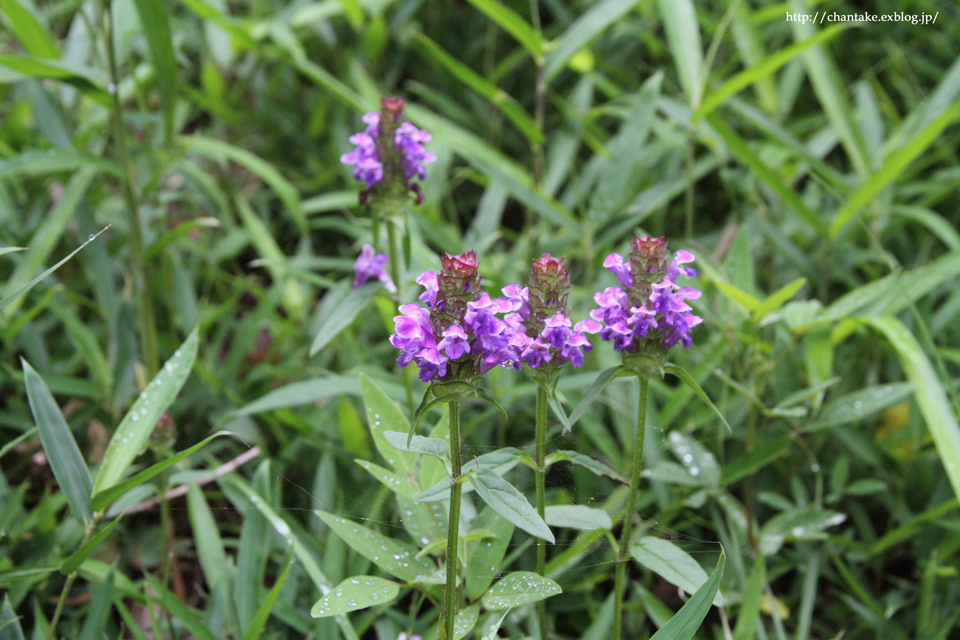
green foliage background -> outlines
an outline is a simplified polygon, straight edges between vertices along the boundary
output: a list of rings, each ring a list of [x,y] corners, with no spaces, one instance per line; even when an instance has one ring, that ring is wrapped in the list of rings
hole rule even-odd
[[[566,256],[573,274],[572,309],[585,316],[595,291],[614,283],[599,263],[637,232],[665,235],[697,255],[700,325],[691,350],[674,354],[721,408],[732,433],[683,386],[654,380],[640,535],[670,538],[710,572],[723,544],[725,607],[712,609],[698,637],[773,638],[949,638],[958,632],[960,397],[957,393],[960,248],[960,127],[960,12],[949,2],[726,2],[365,0],[114,2],[111,13],[118,83],[111,80],[103,7],[99,0],[0,0],[0,244],[26,249],[0,253],[0,588],[6,592],[0,638],[16,637],[14,614],[28,637],[43,638],[65,579],[58,569],[84,540],[84,524],[49,470],[29,405],[20,356],[42,376],[91,470],[150,374],[199,327],[199,351],[192,375],[169,409],[177,452],[224,428],[240,437],[216,439],[172,469],[170,484],[190,484],[256,445],[261,455],[171,504],[177,562],[165,605],[179,634],[239,637],[262,625],[268,637],[336,638],[344,627],[308,616],[318,593],[301,560],[310,556],[331,582],[376,569],[309,511],[361,517],[390,537],[404,537],[396,503],[353,459],[381,462],[368,434],[358,373],[365,373],[409,414],[423,389],[413,375],[397,373],[388,341],[397,302],[372,286],[350,294],[351,263],[365,241],[384,247],[385,234],[356,203],[357,188],[339,159],[361,119],[386,94],[405,97],[410,119],[433,134],[424,203],[395,220],[404,240],[404,300],[413,299],[413,277],[438,264],[438,253],[477,249],[490,291],[526,278],[531,259],[544,251]],[[160,511],[153,506],[126,516],[80,568],[57,632],[64,637],[139,637],[159,624],[145,604],[160,592]],[[565,592],[547,602],[556,638],[605,638],[610,626],[613,536],[562,529],[549,568]],[[553,416],[550,447],[586,453],[625,473],[635,419],[635,381],[614,382],[565,437]],[[532,384],[512,371],[494,371],[485,384],[511,415],[507,422],[482,404],[465,408],[465,439],[471,454],[533,443]],[[625,630],[647,638],[681,605],[671,578],[642,553],[632,568]],[[567,465],[550,472],[548,504],[582,503],[619,513],[626,496],[622,484]],[[891,12],[938,14],[936,24],[819,25],[786,20],[787,12]],[[409,626],[410,599],[350,616],[357,636],[392,640]],[[582,369],[563,376],[558,394],[569,414],[599,372],[618,363],[609,345],[598,343]],[[501,570],[531,569],[534,549],[524,534],[515,534]],[[532,606],[507,617],[502,637],[532,635]],[[107,225],[111,228],[21,296],[16,292]],[[120,499],[106,517],[157,494],[155,477]],[[288,564],[284,524],[305,554],[277,580]],[[117,93],[126,158],[111,127]],[[533,476],[517,470],[510,478],[530,495]],[[144,326],[156,325],[155,349],[145,349]],[[131,201],[138,213],[142,242],[130,220]],[[149,453],[133,462],[137,471],[155,462]],[[425,632],[430,606],[413,630]],[[253,616],[264,600],[269,618]]]

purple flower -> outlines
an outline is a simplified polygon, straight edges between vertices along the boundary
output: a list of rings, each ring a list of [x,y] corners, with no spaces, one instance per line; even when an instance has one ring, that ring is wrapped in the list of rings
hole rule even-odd
[[[414,178],[424,179],[426,174],[424,164],[434,162],[437,157],[424,149],[423,144],[430,141],[432,135],[403,120],[403,100],[398,98],[384,98],[381,104],[382,112],[368,112],[362,118],[367,127],[363,131],[350,137],[349,141],[356,148],[341,156],[341,163],[354,167],[353,174],[354,178],[363,182],[368,188],[383,182],[398,185],[403,190],[410,188]]]
[[[621,286],[610,287],[593,295],[598,307],[590,312],[590,318],[604,325],[599,334],[604,341],[612,341],[615,349],[623,353],[635,353],[640,350],[649,355],[665,355],[667,350],[679,343],[686,348],[692,344],[691,329],[703,320],[694,315],[687,301],[697,300],[702,293],[694,288],[677,286],[676,279],[681,276],[692,277],[697,274],[693,268],[681,266],[693,262],[695,256],[684,250],[677,251],[670,260],[666,250],[666,241],[662,238],[634,238],[629,261],[625,262],[620,254],[610,254],[602,264],[616,276]]]
[[[426,290],[418,298],[426,307],[414,303],[399,307],[400,314],[394,318],[395,332],[390,338],[391,344],[402,352],[396,363],[402,368],[413,362],[419,367],[421,380],[425,382],[455,380],[472,381],[495,366],[520,368],[521,354],[531,341],[514,311],[516,303],[504,298],[494,298],[479,289],[480,278],[474,252],[458,256],[444,255],[440,275],[430,270],[416,279]]]
[[[353,267],[355,276],[353,283],[353,288],[358,288],[368,281],[372,276],[378,278],[389,292],[396,293],[397,290],[391,278],[384,268],[387,261],[387,255],[380,253],[376,253],[373,247],[369,244],[365,244],[362,249],[360,254],[354,263]]]

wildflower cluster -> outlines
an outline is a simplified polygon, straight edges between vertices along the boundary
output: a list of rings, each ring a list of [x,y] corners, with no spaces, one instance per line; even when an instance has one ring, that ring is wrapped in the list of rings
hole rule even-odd
[[[524,336],[516,341],[524,345],[519,358],[534,370],[549,362],[557,370],[569,361],[576,369],[583,364],[584,354],[592,349],[592,344],[585,334],[597,333],[602,327],[594,320],[586,319],[573,325],[566,313],[567,296],[569,287],[569,274],[562,258],[556,258],[547,252],[533,262],[530,285],[526,288],[513,283],[502,290],[512,305],[512,313],[506,318],[510,323],[523,325]]]
[[[694,255],[681,249],[670,258],[665,238],[638,237],[633,240],[630,255],[626,262],[621,254],[613,253],[606,258],[603,265],[615,275],[620,285],[609,287],[593,296],[599,307],[590,313],[591,318],[604,324],[599,336],[606,341],[612,341],[615,349],[625,354],[641,353],[660,358],[672,347],[679,343],[686,348],[692,344],[691,329],[702,321],[685,301],[697,300],[702,293],[694,288],[677,286],[676,281],[680,276],[692,277],[697,274],[692,268],[681,266],[694,261]]]
[[[430,141],[431,135],[403,119],[404,99],[387,97],[382,100],[380,112],[369,112],[362,117],[367,126],[365,130],[350,137],[350,142],[355,146],[353,150],[341,156],[341,162],[354,167],[353,176],[368,186],[361,194],[361,205],[371,195],[404,194],[408,189],[417,194],[418,202],[423,198],[413,178],[424,179],[426,174],[424,165],[435,161],[437,157],[423,149],[423,143]]]
[[[425,306],[414,303],[400,306],[401,315],[394,317],[395,333],[390,338],[392,344],[402,351],[397,362],[401,368],[416,362],[422,381],[457,381],[473,383],[485,372],[496,366],[519,366],[523,334],[518,324],[501,317],[513,310],[512,302],[502,298],[492,298],[482,290],[475,252],[459,255],[445,255],[442,259],[442,268],[439,274],[429,270],[416,280],[426,289],[419,299]]]

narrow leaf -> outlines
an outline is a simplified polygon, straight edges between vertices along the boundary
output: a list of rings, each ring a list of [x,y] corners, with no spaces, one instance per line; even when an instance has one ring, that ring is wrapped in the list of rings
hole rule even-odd
[[[562,593],[560,586],[552,580],[529,571],[517,571],[509,574],[498,581],[481,599],[481,603],[487,611],[505,611],[521,605],[537,602]]]
[[[52,470],[72,512],[80,521],[89,522],[93,518],[89,506],[92,487],[89,472],[70,429],[65,420],[49,389],[42,379],[26,360],[21,359],[24,373],[24,380],[30,407],[41,438],[44,450]]]
[[[692,376],[684,368],[674,364],[668,364],[663,368],[667,373],[671,373],[679,378],[692,389],[695,394],[713,411],[722,422],[728,431],[732,433],[732,429],[723,415],[710,399]]]
[[[315,603],[311,610],[311,615],[314,619],[336,615],[387,603],[393,600],[399,595],[400,585],[395,582],[372,576],[357,576],[345,580]]]
[[[190,374],[197,354],[199,339],[196,327],[176,352],[164,365],[134,403],[121,422],[111,439],[106,451],[102,465],[93,486],[95,494],[116,484],[147,442],[158,419],[172,403]]]
[[[78,549],[73,553],[61,564],[60,571],[63,575],[68,575],[76,571],[88,556],[108,538],[122,519],[118,517],[102,528],[98,531]]]
[[[471,477],[471,482],[478,496],[498,513],[518,527],[536,537],[555,543],[555,538],[547,525],[528,501],[516,488],[494,472],[488,469],[479,469],[476,474]]]
[[[427,455],[442,459],[450,458],[450,450],[449,443],[444,440],[437,438],[432,438],[415,435],[408,439],[408,434],[395,431],[385,431],[383,435],[386,441],[401,451],[405,451]]]
[[[165,142],[168,146],[172,143],[174,130],[174,111],[177,87],[176,68],[167,3],[150,0],[134,0],[153,63],[157,73],[157,81],[163,109],[163,133]]]
[[[257,640],[261,635],[262,631],[266,625],[271,612],[277,601],[280,595],[290,570],[294,563],[294,559],[293,550],[291,549],[284,564],[284,569],[276,579],[273,585],[259,606],[250,623],[250,625],[243,637],[243,640]]]
[[[630,546],[630,554],[639,564],[656,573],[669,582],[689,593],[694,593],[708,582],[708,576],[699,563],[685,551],[670,541],[660,538],[647,536],[639,539]],[[725,600],[718,590],[711,602],[716,606],[721,607],[725,605]]]
[[[709,578],[670,620],[654,634],[651,640],[690,640],[699,628],[718,592],[725,564],[725,554],[721,552],[716,567]]]

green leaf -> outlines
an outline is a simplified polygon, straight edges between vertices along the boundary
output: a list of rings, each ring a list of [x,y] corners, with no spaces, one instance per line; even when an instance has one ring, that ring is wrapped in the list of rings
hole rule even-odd
[[[613,524],[609,514],[602,509],[593,508],[580,505],[559,505],[546,507],[544,518],[549,526],[571,528],[581,530],[612,530]]]
[[[360,374],[360,384],[365,406],[366,416],[372,438],[377,449],[390,466],[402,476],[415,478],[418,470],[417,458],[415,454],[398,450],[384,439],[384,432],[390,430],[406,433],[410,431],[409,424],[404,414],[390,398],[365,374]]]
[[[447,441],[437,438],[426,437],[415,435],[408,441],[408,434],[395,431],[386,431],[382,434],[385,440],[399,450],[427,455],[442,459],[446,459],[450,457],[450,447]]]
[[[920,131],[908,142],[887,158],[879,169],[871,173],[865,181],[847,200],[837,213],[830,226],[830,236],[837,237],[850,221],[861,209],[872,201],[877,194],[895,180],[906,167],[936,141],[940,139],[943,131],[960,117],[960,100],[958,100]]]
[[[634,542],[630,547],[631,556],[642,566],[656,573],[669,582],[689,593],[694,593],[708,582],[708,576],[699,563],[685,551],[678,546],[667,540],[655,537],[645,536]],[[714,605],[720,607],[725,606],[725,598],[716,588],[711,600]]]
[[[425,584],[443,584],[444,577],[428,559],[417,557],[417,550],[409,544],[389,538],[373,530],[331,513],[316,511],[315,513],[342,539],[352,548],[385,571],[406,582],[417,582]]]
[[[293,550],[291,549],[284,563],[284,568],[261,603],[250,622],[250,625],[243,637],[243,640],[256,640],[261,637],[261,634],[280,595],[290,570],[294,563],[294,559]]]
[[[716,566],[709,578],[669,621],[655,633],[651,640],[688,640],[693,637],[700,626],[718,592],[725,565],[725,555],[722,551]]]
[[[515,99],[494,84],[459,61],[438,45],[423,34],[416,34],[416,40],[429,56],[438,62],[461,82],[488,100],[504,114],[531,143],[538,144],[543,143],[543,134],[537,126],[533,119]]]
[[[354,611],[390,602],[398,596],[400,591],[400,584],[374,576],[357,576],[345,580],[315,603],[311,611],[311,617],[316,618],[326,617]]]
[[[667,440],[666,445],[683,465],[687,474],[698,479],[698,482],[709,486],[718,486],[721,479],[721,471],[714,455],[705,447],[696,440],[683,432],[672,430]]]
[[[333,292],[323,301],[323,318],[319,321],[320,327],[311,344],[309,355],[314,356],[354,321],[359,314],[373,299],[383,286],[378,283],[370,283],[356,289],[350,289],[345,293],[341,291]]]
[[[106,451],[102,465],[93,486],[94,493],[98,493],[114,485],[120,480],[130,464],[147,443],[154,427],[162,414],[170,406],[189,376],[198,350],[198,331],[195,327],[181,346],[165,364],[138,398],[124,417],[111,439]]]
[[[47,28],[25,7],[17,0],[0,0],[0,8],[6,16],[13,30],[24,47],[31,55],[41,58],[58,59],[60,54],[54,39]]]
[[[623,373],[623,367],[620,365],[606,369],[600,373],[582,397],[579,403],[569,416],[569,422],[572,427],[578,420],[589,408],[592,403],[609,382]]]
[[[479,605],[472,605],[464,609],[457,611],[454,621],[454,640],[459,640],[465,637],[475,626],[479,618]]]
[[[196,483],[192,483],[188,486],[187,495],[187,510],[195,547],[205,581],[211,593],[215,592],[226,585],[228,579],[227,560],[224,544],[212,512],[200,487]]]
[[[516,488],[494,472],[488,469],[481,468],[471,478],[471,482],[478,496],[499,514],[521,529],[536,537],[544,539],[554,545],[555,539],[548,526],[529,502]]]
[[[960,499],[960,427],[941,383],[927,357],[914,337],[899,320],[893,317],[866,317],[859,320],[882,333],[897,353],[907,378],[913,387],[917,403],[936,446],[937,451],[956,495]]]
[[[723,474],[721,482],[724,486],[735,482],[765,466],[779,457],[785,452],[794,439],[790,436],[784,436],[762,443],[752,451],[734,459],[723,466]]]
[[[562,35],[559,39],[550,43],[550,49],[545,58],[544,72],[548,84],[564,67],[570,58],[608,27],[618,21],[629,11],[638,4],[638,0],[602,0],[595,3],[574,22]]]
[[[150,584],[155,595],[148,593],[148,597],[154,604],[159,605],[166,609],[198,640],[217,640],[217,637],[206,628],[200,618],[200,612],[184,604],[179,597],[166,589],[159,580],[146,572],[144,576]]]
[[[828,538],[823,530],[843,523],[846,519],[846,515],[840,512],[818,508],[814,506],[806,506],[779,513],[764,524],[761,531],[760,552],[765,555],[772,555],[777,553],[785,541],[806,540],[823,540]]]
[[[174,115],[177,87],[176,67],[167,3],[150,0],[134,0],[135,5],[156,72],[157,81],[163,109],[163,131],[165,143],[169,146],[173,142],[174,124]]]
[[[713,283],[718,289],[723,296],[742,307],[747,311],[752,313],[760,307],[761,303],[757,298],[752,295],[733,285],[722,280],[715,280]]]
[[[713,114],[706,117],[707,121],[713,129],[723,140],[737,158],[776,193],[800,218],[821,235],[827,235],[827,226],[819,214],[808,207],[791,187],[785,183],[782,177],[763,160],[753,152],[744,140],[722,119]]]
[[[481,598],[481,604],[488,611],[504,611],[519,606],[540,601],[562,593],[560,586],[552,580],[529,571],[516,571],[508,574],[491,587],[489,591]]]
[[[42,175],[70,171],[76,171],[86,168],[108,173],[117,177],[123,177],[123,172],[119,165],[105,158],[71,150],[28,151],[16,156],[0,160],[0,178],[28,175]]]
[[[572,431],[572,425],[558,397],[557,397],[555,389],[552,389],[547,392],[547,403],[553,413],[562,426],[562,433],[565,435]]]
[[[512,448],[505,448],[472,458],[465,463],[462,468],[462,474],[457,481],[464,483],[463,492],[465,494],[474,490],[473,484],[470,480],[472,472],[482,469],[490,470],[498,475],[502,475],[513,468],[522,461],[535,469],[535,464],[529,456],[518,449]],[[444,478],[418,496],[416,502],[435,502],[449,499],[451,483],[449,476]]]
[[[0,55],[0,65],[26,77],[53,79],[70,84],[76,87],[84,94],[108,109],[112,101],[105,89],[108,81],[104,74],[96,69],[72,64],[68,62],[42,59],[27,56],[11,55]],[[101,159],[103,163],[113,165],[116,169],[117,175],[122,175],[119,167],[114,163]],[[47,152],[29,152],[36,155],[43,155]],[[3,161],[0,166],[7,162]]]
[[[692,109],[697,109],[701,103],[703,88],[703,68],[704,64],[702,43],[696,14],[692,0],[659,0],[658,5],[660,14],[664,24],[667,40],[677,68],[680,81]]]
[[[76,254],[93,241],[109,227],[106,227],[99,232],[54,265],[37,276],[20,288],[14,292],[0,300],[0,311],[7,306],[13,301],[28,291],[72,258]]]
[[[848,23],[829,27],[810,38],[793,44],[763,58],[761,62],[730,77],[719,87],[710,91],[693,116],[694,121],[698,121],[714,110],[728,98],[749,86],[758,82],[786,64],[809,47],[831,39],[852,25]]]
[[[744,592],[733,633],[733,640],[753,640],[757,621],[760,613],[766,576],[765,557],[758,555],[751,569]]]
[[[465,583],[464,592],[470,601],[476,601],[484,594],[497,575],[496,567],[500,566],[509,547],[514,530],[513,523],[501,517],[492,509],[488,507],[481,511],[473,525],[474,529],[480,528],[489,530],[495,535],[491,538],[476,540],[467,542],[467,560],[463,574]]]
[[[556,462],[563,461],[568,461],[576,465],[583,467],[598,476],[606,476],[625,484],[629,481],[621,474],[607,465],[585,454],[572,450],[558,450],[545,457],[545,466],[549,467]]]
[[[302,211],[301,202],[297,190],[276,168],[253,153],[217,139],[196,135],[191,135],[178,138],[180,143],[186,150],[217,159],[231,160],[243,166],[266,182],[282,201],[287,212],[303,234],[309,230],[306,219]]]
[[[67,558],[63,562],[60,567],[60,572],[64,575],[68,575],[76,571],[88,556],[108,538],[119,523],[122,518],[118,517],[113,520],[107,525],[103,527],[92,536],[79,548]]]
[[[753,309],[753,319],[754,323],[759,323],[766,315],[779,308],[793,297],[807,282],[805,278],[798,278],[779,289],[764,300],[757,307]]]
[[[42,379],[26,360],[21,359],[24,375],[24,380],[30,408],[40,435],[44,450],[52,470],[72,512],[81,521],[90,523],[92,516],[89,505],[92,488],[89,472],[68,425],[47,386]]]
[[[731,434],[732,430],[725,418],[692,376],[683,368],[678,365],[668,363],[664,368],[665,372],[670,373],[681,379],[718,417]]]
[[[354,461],[390,490],[398,495],[415,501],[421,491],[418,488],[409,478],[399,475],[369,461],[364,459],[358,459]]]
[[[79,633],[78,640],[101,640],[105,634],[105,630],[112,605],[114,586],[114,573],[112,569],[99,588],[95,591],[90,605],[89,612]]]
[[[303,380],[274,389],[263,396],[236,410],[232,415],[236,417],[301,406],[346,395],[360,395],[360,384],[355,376],[342,376],[333,375]]]
[[[177,464],[182,460],[204,447],[214,439],[221,436],[235,436],[232,432],[222,430],[215,433],[196,444],[147,468],[131,477],[93,495],[90,503],[93,510],[98,511],[108,506],[121,496],[144,483],[155,477],[165,470]]]
[[[870,173],[871,167],[862,132],[854,118],[845,90],[845,84],[834,61],[830,56],[824,44],[818,44],[806,49],[802,54],[803,62],[814,91],[830,123],[836,132],[852,164],[859,175],[866,176]],[[803,41],[812,38],[816,29],[813,24],[793,20],[789,24],[797,41]],[[805,0],[789,0],[787,11],[805,14],[808,9]]]
[[[24,636],[18,619],[10,603],[8,593],[4,593],[2,609],[0,609],[0,640],[24,640]]]
[[[506,5],[496,0],[468,0],[472,5],[481,11],[490,19],[495,22],[517,40],[530,54],[536,61],[543,54],[544,42],[542,38],[533,28],[530,24]]]

